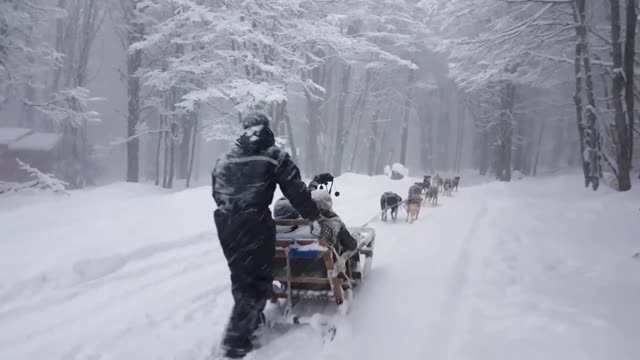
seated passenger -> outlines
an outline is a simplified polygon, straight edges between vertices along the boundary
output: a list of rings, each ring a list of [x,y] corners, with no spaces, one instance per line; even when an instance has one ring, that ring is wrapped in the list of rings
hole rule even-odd
[[[279,198],[274,205],[274,214],[273,212],[274,219],[286,219],[288,220],[301,218],[299,214],[294,208],[286,197],[282,196],[284,197]]]
[[[356,239],[351,234],[344,223],[336,213],[332,210],[332,200],[331,196],[328,192],[321,190],[316,190],[312,192],[312,197],[318,206],[321,216],[325,218],[325,222],[331,230],[332,234],[321,234],[321,238],[327,238],[335,248],[337,253],[340,255],[348,251],[353,251],[357,249],[358,244]],[[359,255],[357,252],[350,260],[352,269],[356,269],[359,261]]]

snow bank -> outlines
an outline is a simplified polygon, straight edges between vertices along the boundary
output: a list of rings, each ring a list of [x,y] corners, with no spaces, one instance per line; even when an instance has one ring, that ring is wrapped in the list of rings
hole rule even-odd
[[[407,168],[402,164],[398,163],[395,163],[391,165],[393,166],[386,165],[384,169],[384,174],[387,176],[398,179],[409,176],[409,169]]]
[[[0,283],[42,276],[52,271],[69,272],[75,262],[89,258],[111,256],[129,252],[142,247],[174,240],[200,232],[212,230],[211,199],[204,188],[200,190],[161,194],[159,189],[149,186],[118,183],[105,187],[73,192],[72,196],[61,198],[45,197],[46,201],[38,201],[32,196],[25,197],[15,196],[6,203],[4,197],[0,204],[0,253],[4,257],[0,264]],[[19,203],[23,198],[25,203],[17,207],[7,205]],[[18,275],[10,269],[21,269]]]

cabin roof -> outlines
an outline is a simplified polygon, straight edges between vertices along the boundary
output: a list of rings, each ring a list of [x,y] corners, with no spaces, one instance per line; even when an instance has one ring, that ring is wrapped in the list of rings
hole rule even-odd
[[[55,149],[60,143],[62,138],[61,134],[53,133],[34,133],[23,137],[16,141],[9,144],[7,148],[11,151],[51,151]]]
[[[33,132],[33,130],[25,128],[18,128],[10,127],[8,128],[0,128],[0,145],[6,146],[13,142],[14,142],[29,134]]]

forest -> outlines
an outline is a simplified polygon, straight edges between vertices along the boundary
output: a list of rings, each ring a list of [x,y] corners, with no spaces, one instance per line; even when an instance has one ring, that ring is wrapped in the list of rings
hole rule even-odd
[[[640,98],[640,87],[635,81],[639,56],[636,48],[637,2],[630,0],[200,0],[3,0],[0,4],[0,156],[3,150],[3,134],[15,134],[17,129],[59,135],[59,160],[49,172],[73,189],[112,181],[145,182],[169,189],[205,184],[215,159],[231,145],[240,128],[239,123],[251,111],[267,112],[279,146],[287,150],[308,176],[318,172],[382,174],[386,165],[401,163],[415,175],[472,171],[509,182],[516,173],[526,177],[570,168],[582,172],[585,186],[595,189],[605,184],[623,192],[630,189],[640,166],[638,111],[634,101]],[[50,149],[36,138],[15,148],[30,151]],[[36,164],[25,161],[19,167],[38,174]]]

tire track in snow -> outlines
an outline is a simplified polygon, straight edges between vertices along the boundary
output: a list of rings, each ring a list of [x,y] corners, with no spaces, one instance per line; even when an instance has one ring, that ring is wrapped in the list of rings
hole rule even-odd
[[[438,359],[456,359],[455,354],[460,340],[459,329],[462,315],[461,311],[466,300],[465,294],[467,289],[468,277],[471,270],[471,261],[472,257],[477,255],[472,253],[472,244],[477,243],[478,235],[478,230],[488,215],[488,200],[485,196],[480,196],[481,203],[468,223],[465,233],[461,240],[456,258],[452,265],[452,272],[448,280],[448,289],[444,295],[440,309],[440,318],[437,322],[433,332],[433,339],[429,342],[437,347],[430,353]],[[464,223],[466,219],[458,219],[458,223]]]
[[[456,312],[445,308],[444,302],[450,298],[457,272],[467,273],[461,268],[462,246],[472,234],[473,229],[463,225],[481,222],[486,212],[481,203],[466,202],[461,203],[448,197],[446,203],[437,207],[426,207],[422,209],[419,220],[413,225],[400,220],[397,224],[377,222],[371,224],[377,234],[376,252],[372,274],[357,296],[347,324],[354,331],[325,347],[308,344],[301,348],[291,346],[272,350],[269,355],[278,354],[277,360],[291,360],[309,356],[309,351],[318,353],[312,359],[326,359],[349,360],[355,358],[378,360],[397,358],[405,360],[429,358],[441,348],[444,337],[438,338],[431,332],[435,330],[448,331],[449,327],[441,325],[444,318],[440,311]],[[304,340],[306,336],[292,331],[288,337]],[[277,358],[255,356],[256,359]],[[463,209],[462,216],[456,211]],[[471,212],[467,209],[471,204]]]

